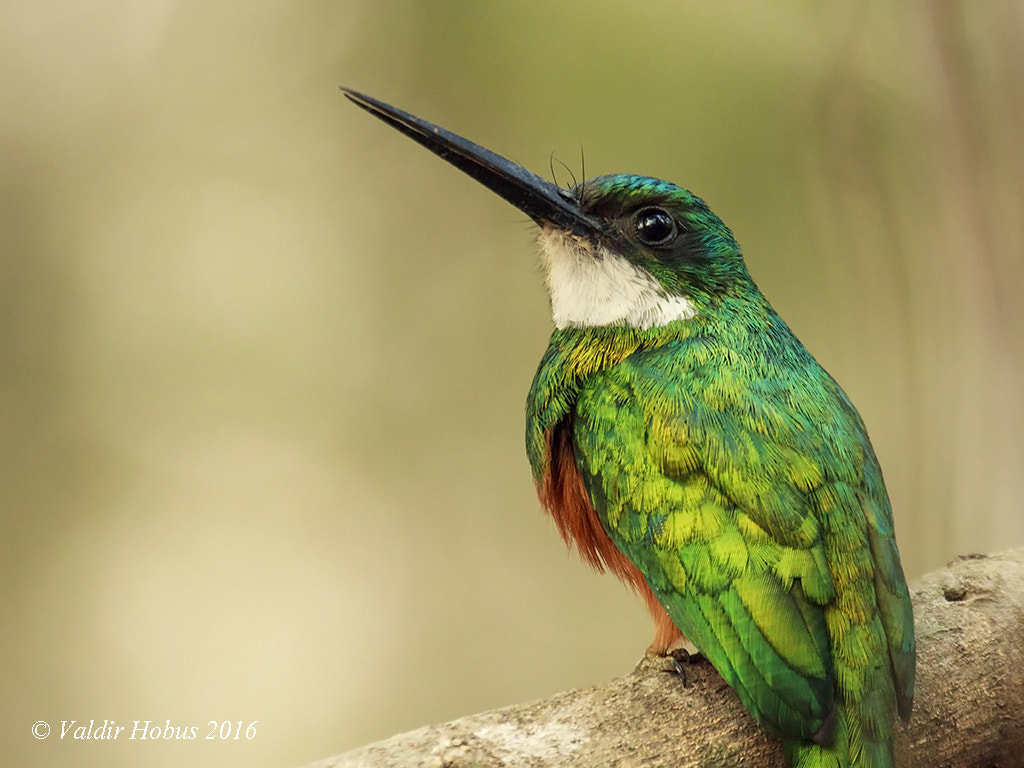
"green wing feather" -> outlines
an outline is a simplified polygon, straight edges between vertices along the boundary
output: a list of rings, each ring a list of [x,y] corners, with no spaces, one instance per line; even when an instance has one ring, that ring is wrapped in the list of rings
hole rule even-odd
[[[897,711],[908,715],[913,686],[913,631],[909,600],[893,536],[891,514],[881,475],[859,416],[836,383],[803,350],[800,359],[779,361],[769,370],[743,371],[744,360],[725,349],[689,339],[638,352],[582,381],[574,411],[573,429],[578,464],[594,506],[614,542],[642,572],[675,623],[711,661],[762,725],[792,742],[788,747],[793,765],[891,766],[891,725]],[[825,747],[806,741],[817,738]]]

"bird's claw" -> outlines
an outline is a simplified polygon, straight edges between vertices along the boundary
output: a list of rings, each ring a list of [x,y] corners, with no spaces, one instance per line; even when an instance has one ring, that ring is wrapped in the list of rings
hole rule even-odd
[[[677,675],[685,686],[688,685],[686,666],[701,662],[704,658],[699,651],[689,651],[685,648],[679,647],[660,654],[648,654],[640,663],[639,667]]]
[[[692,653],[685,648],[679,647],[669,651],[665,658],[670,663],[670,667],[664,670],[678,675],[684,687],[688,687],[688,681],[684,667],[699,662],[703,658],[699,651]]]

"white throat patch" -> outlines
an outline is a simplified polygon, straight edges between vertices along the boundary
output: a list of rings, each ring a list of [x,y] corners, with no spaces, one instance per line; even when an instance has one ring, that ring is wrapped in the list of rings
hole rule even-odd
[[[647,329],[664,325],[675,320],[690,319],[696,315],[696,309],[686,296],[670,296],[656,279],[647,271],[631,263],[621,256],[550,225],[542,228],[539,240],[555,326],[560,329],[568,327],[593,327],[620,324],[639,329]]]

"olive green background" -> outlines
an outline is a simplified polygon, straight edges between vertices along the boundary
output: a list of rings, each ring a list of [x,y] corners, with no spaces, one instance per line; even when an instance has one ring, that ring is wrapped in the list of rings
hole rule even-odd
[[[736,232],[756,281],[862,411],[886,474],[910,579],[960,554],[1024,544],[1021,498],[1024,421],[1023,15],[1019,4],[742,2],[247,2],[55,2],[0,4],[0,548],[0,763],[15,766],[296,766],[400,731],[627,673],[651,637],[643,607],[611,578],[595,576],[567,552],[535,500],[522,442],[524,397],[551,327],[528,220],[516,210],[343,99],[338,85],[356,87],[463,134],[561,183],[585,173],[636,172],[668,178],[701,194]],[[115,742],[60,740],[61,720],[128,725]],[[198,728],[196,741],[127,741],[134,720]],[[206,740],[210,721],[256,721],[255,739]],[[41,719],[54,731],[40,742],[29,731]]]

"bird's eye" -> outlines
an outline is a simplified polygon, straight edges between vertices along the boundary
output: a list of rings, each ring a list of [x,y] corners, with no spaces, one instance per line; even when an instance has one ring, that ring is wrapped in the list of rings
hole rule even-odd
[[[635,218],[636,234],[643,243],[653,246],[665,245],[674,240],[678,233],[676,223],[668,212],[660,208],[647,208],[638,212]]]

